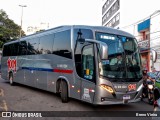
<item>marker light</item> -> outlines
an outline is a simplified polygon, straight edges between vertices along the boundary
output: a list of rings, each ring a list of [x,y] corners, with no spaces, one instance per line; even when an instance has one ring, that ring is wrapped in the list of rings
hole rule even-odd
[[[114,92],[112,88],[112,87],[109,86],[104,84],[101,84],[100,87],[106,90],[111,93],[113,93]]]

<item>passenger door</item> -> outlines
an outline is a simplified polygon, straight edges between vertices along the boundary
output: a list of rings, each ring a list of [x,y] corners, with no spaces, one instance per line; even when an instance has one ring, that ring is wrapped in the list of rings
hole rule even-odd
[[[82,60],[82,67],[81,71],[82,69],[81,84],[81,99],[84,101],[88,102],[93,103],[94,99],[95,87],[95,61],[94,48],[94,44],[92,44],[88,43],[90,44],[85,44],[82,48],[82,54],[81,52],[82,58],[81,56]]]

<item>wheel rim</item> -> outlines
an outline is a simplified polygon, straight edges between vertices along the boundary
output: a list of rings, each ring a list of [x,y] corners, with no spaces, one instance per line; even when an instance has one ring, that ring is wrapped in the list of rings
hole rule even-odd
[[[11,75],[10,80],[10,84],[13,84],[13,77]]]

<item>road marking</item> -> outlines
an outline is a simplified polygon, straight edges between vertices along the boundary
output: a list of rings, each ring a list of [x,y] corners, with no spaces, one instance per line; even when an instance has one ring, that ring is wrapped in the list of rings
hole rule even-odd
[[[3,100],[4,107],[5,111],[9,111],[8,110],[7,104],[5,100]]]
[[[0,107],[2,110],[8,111],[8,108],[5,100],[3,100],[3,105],[1,106]]]
[[[3,98],[4,94],[4,90],[2,89],[0,89],[0,96],[2,96]]]
[[[0,109],[5,110],[3,111],[8,111],[8,109],[7,104],[5,100],[2,100],[2,106],[1,104]],[[0,97],[4,97],[4,90],[2,89],[0,89]],[[1,102],[1,101],[0,100],[0,102]]]

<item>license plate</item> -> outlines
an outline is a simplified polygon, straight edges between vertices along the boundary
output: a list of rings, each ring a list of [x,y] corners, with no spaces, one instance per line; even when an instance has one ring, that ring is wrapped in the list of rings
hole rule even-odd
[[[123,100],[129,100],[130,99],[130,95],[124,95],[123,98]]]

